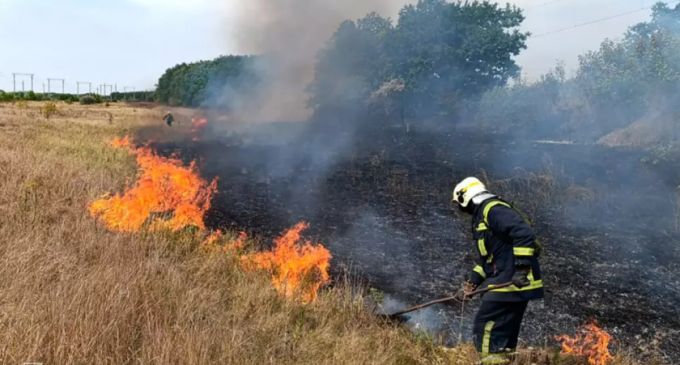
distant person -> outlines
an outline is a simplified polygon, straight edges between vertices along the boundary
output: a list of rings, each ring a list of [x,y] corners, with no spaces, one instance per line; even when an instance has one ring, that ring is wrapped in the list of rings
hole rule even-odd
[[[472,234],[479,254],[480,262],[472,271],[470,278],[456,295],[461,300],[468,300],[463,294],[474,290],[511,282],[512,286],[489,291],[481,296],[482,302],[473,323],[473,339],[482,364],[508,364],[513,359],[524,314],[529,301],[544,298],[544,292],[538,259],[541,249],[532,228],[520,213],[499,197],[488,192],[485,186],[475,177],[467,177],[454,188],[452,203],[456,203],[461,211],[472,216]]]
[[[166,115],[163,118],[163,120],[166,120],[168,126],[171,126],[174,121],[174,117],[172,115],[170,111],[168,111]]]

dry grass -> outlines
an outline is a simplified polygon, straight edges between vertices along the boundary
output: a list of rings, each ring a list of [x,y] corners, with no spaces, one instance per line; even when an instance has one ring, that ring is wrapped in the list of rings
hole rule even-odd
[[[517,168],[515,176],[505,179],[494,179],[485,171],[481,171],[481,178],[493,193],[501,195],[505,199],[515,203],[529,216],[536,216],[546,207],[555,210],[567,210],[578,205],[591,205],[596,203],[600,197],[595,191],[590,188],[574,184],[564,173],[553,168],[551,164],[546,163],[544,170],[539,172],[529,172],[521,168]]]
[[[36,102],[20,107],[0,104],[0,301],[0,363],[41,362],[45,364],[430,364],[472,364],[476,355],[468,345],[445,352],[425,337],[416,335],[404,329],[380,323],[366,308],[363,297],[341,285],[323,292],[316,303],[306,306],[278,298],[266,277],[243,273],[229,255],[208,255],[200,250],[195,235],[162,233],[129,235],[109,232],[88,215],[86,208],[88,202],[106,192],[120,190],[135,173],[134,159],[125,152],[107,147],[110,140],[142,125],[160,124],[159,111],[148,109],[132,109],[119,104],[89,107],[57,104],[58,111],[47,119],[38,112],[43,106]],[[555,363],[553,359],[532,359],[528,356],[519,363]]]
[[[280,300],[272,290],[268,278],[242,274],[228,256],[207,256],[197,249],[197,242],[189,235],[152,234],[127,235],[108,232],[89,217],[85,208],[88,201],[110,190],[120,190],[135,171],[134,161],[126,152],[109,148],[107,142],[137,122],[128,120],[129,110],[111,111],[116,121],[129,121],[122,123],[54,116],[49,120],[24,115],[33,105],[20,112],[5,106],[0,110],[0,167],[0,258],[0,362],[9,364],[36,361],[48,364],[99,363],[123,364],[128,363],[188,364],[219,363],[257,364],[380,363],[413,364],[430,362],[433,347],[415,344],[406,330],[380,325],[341,289],[325,293],[316,304],[307,307]],[[140,119],[156,117],[154,111],[138,111]]]

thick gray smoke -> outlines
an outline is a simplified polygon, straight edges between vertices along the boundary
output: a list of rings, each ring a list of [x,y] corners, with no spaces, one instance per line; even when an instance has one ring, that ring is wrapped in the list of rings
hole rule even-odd
[[[385,16],[395,17],[401,7],[410,1],[404,0],[359,0],[337,1],[299,0],[237,0],[230,8],[230,34],[236,54],[256,54],[266,56],[266,60],[255,65],[257,72],[266,82],[259,91],[257,107],[249,117],[256,120],[305,120],[311,113],[305,106],[307,95],[304,90],[313,78],[317,52],[332,35],[342,21],[360,18],[373,11]]]

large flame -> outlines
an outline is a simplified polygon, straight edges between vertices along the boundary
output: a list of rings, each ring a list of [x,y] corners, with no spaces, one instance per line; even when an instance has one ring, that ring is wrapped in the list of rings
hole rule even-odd
[[[203,215],[209,209],[212,195],[216,193],[217,177],[209,184],[197,174],[194,161],[186,168],[177,158],[166,158],[155,155],[149,148],[144,147],[133,150],[129,138],[122,139],[117,138],[110,144],[116,147],[127,147],[132,153],[136,154],[139,167],[139,178],[133,187],[126,189],[124,193],[111,196],[107,195],[91,203],[88,208],[91,214],[104,222],[109,229],[127,232],[139,231],[149,220],[151,230],[166,228],[176,231],[191,225],[196,226],[205,231]],[[302,241],[301,232],[309,227],[307,223],[301,222],[274,240],[274,247],[271,251],[242,255],[242,267],[247,270],[265,270],[271,274],[272,282],[278,293],[287,298],[300,297],[304,303],[316,301],[320,287],[329,281],[329,262],[332,257],[329,251],[320,244],[313,245],[310,241]],[[226,252],[241,254],[247,236],[243,231],[237,239],[226,241],[222,232],[218,230],[209,234],[201,245],[203,249],[214,252]]]
[[[320,244],[312,245],[310,240],[303,243],[300,232],[310,227],[306,222],[300,222],[281,236],[274,240],[275,246],[272,250],[255,254],[249,257],[244,257],[244,267],[249,270],[258,269],[271,273],[273,285],[280,294],[288,298],[300,295],[303,302],[311,302],[316,300],[319,288],[329,281],[329,262],[332,257],[329,251]]]
[[[209,209],[211,197],[216,191],[217,177],[209,184],[200,177],[193,162],[187,167],[183,166],[182,162],[175,158],[166,158],[155,155],[149,148],[139,148],[130,152],[137,154],[137,162],[139,166],[139,172],[137,181],[133,187],[129,188],[122,194],[117,194],[111,197],[107,194],[102,198],[91,203],[88,208],[90,213],[104,222],[108,229],[127,232],[134,232],[139,230],[147,221],[154,217],[149,227],[152,230],[167,228],[176,231],[192,225],[205,229],[203,218],[204,213]],[[130,145],[120,141],[112,143],[122,146]]]
[[[561,342],[562,350],[562,354],[571,354],[583,356],[587,356],[590,364],[595,365],[606,365],[609,360],[613,359],[609,351],[608,346],[612,336],[599,328],[596,324],[596,320],[591,320],[580,328],[575,338],[564,335],[558,336],[554,336],[556,340]]]

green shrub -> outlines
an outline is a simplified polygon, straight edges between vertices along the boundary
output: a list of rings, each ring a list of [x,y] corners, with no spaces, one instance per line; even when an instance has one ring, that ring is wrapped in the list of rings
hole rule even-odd
[[[82,105],[87,105],[96,104],[96,101],[94,97],[90,95],[85,95],[80,98],[79,103]]]
[[[41,109],[42,114],[48,119],[53,115],[54,115],[58,112],[58,108],[54,102],[48,102],[44,104],[44,105]]]
[[[82,105],[88,105],[97,104],[102,102],[101,98],[97,95],[91,94],[87,94],[89,95],[85,95],[80,98],[79,103]]]

